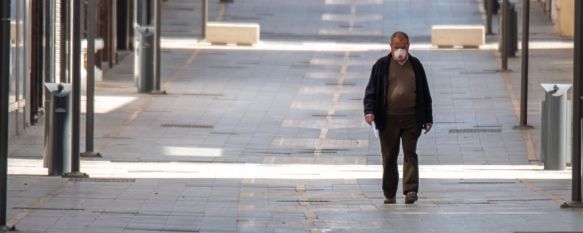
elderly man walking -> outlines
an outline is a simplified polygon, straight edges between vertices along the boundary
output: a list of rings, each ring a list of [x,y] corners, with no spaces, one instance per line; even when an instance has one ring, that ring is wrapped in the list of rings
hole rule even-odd
[[[433,125],[432,106],[432,101],[425,72],[421,62],[409,53],[409,38],[406,33],[398,31],[391,36],[390,53],[386,56],[379,59],[373,66],[368,84],[365,91],[364,106],[365,121],[369,124],[375,123],[376,127],[379,131],[379,135],[383,162],[383,174],[382,187],[385,197],[384,204],[395,204],[399,178],[397,159],[399,152],[401,139],[403,144],[404,159],[403,168],[403,192],[406,204],[411,204],[418,200],[419,177],[418,158],[416,150],[418,140],[423,128],[427,134]]]

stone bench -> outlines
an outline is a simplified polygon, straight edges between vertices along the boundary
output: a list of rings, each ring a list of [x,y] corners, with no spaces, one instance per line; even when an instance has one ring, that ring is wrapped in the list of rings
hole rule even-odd
[[[243,45],[252,45],[258,43],[260,38],[260,25],[256,23],[234,23],[211,22],[207,23],[206,40],[213,44],[231,44],[231,43]]]
[[[433,25],[432,28],[432,45],[439,48],[444,47],[462,46],[465,48],[478,48],[485,43],[485,29],[483,25]]]

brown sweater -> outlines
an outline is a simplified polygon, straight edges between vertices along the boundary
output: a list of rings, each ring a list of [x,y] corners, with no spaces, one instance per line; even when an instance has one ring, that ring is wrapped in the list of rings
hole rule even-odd
[[[387,97],[387,103],[388,107],[387,110],[388,115],[408,115],[416,113],[416,84],[415,73],[409,59],[402,65],[393,59],[391,58],[389,73],[389,87]]]

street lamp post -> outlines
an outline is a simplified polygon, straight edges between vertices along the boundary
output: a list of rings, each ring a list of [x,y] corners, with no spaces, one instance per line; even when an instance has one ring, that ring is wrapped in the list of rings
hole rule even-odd
[[[579,1],[574,1],[575,11],[575,23],[574,38],[573,87],[572,137],[572,198],[570,202],[563,204],[562,207],[583,208],[581,189],[581,131],[582,105],[581,96],[583,88],[583,71],[581,65],[583,54],[583,2]]]
[[[94,152],[94,118],[95,82],[95,30],[96,0],[88,0],[86,17],[87,19],[87,48],[86,52],[87,56],[87,90],[86,97],[87,95],[86,116],[86,141],[85,146],[86,152],[81,155],[84,157],[102,157],[98,152]]]
[[[72,82],[72,117],[71,150],[71,173],[66,174],[67,177],[87,177],[87,175],[80,172],[80,126],[81,104],[81,21],[81,1],[72,0],[73,7],[72,24],[73,27],[71,31],[72,35],[72,66],[71,68],[72,72],[71,76]]]
[[[161,0],[154,0],[154,5],[155,25],[155,47],[154,51],[155,55],[154,60],[155,60],[154,65],[154,92],[157,93],[164,94],[163,90],[161,90],[161,73],[160,68],[161,68],[160,64],[161,52],[160,47],[161,49],[161,39],[160,41],[161,35]]]
[[[521,80],[521,93],[520,116],[520,127],[528,128],[527,121],[528,86],[529,62],[529,26],[530,0],[523,0],[523,23],[522,50],[522,57]]]
[[[0,70],[0,227],[6,227],[7,189],[7,170],[8,148],[8,141],[9,93],[9,69],[10,63],[9,59],[10,53],[10,1],[4,0],[0,2],[0,67],[3,67]]]
[[[508,44],[508,25],[508,19],[509,21],[508,14],[508,10],[509,12],[508,6],[509,4],[508,0],[503,0],[502,13],[502,19],[501,32],[499,36],[501,36],[502,37],[500,46],[502,46],[501,55],[502,71],[507,71],[508,69],[508,50],[509,52]]]

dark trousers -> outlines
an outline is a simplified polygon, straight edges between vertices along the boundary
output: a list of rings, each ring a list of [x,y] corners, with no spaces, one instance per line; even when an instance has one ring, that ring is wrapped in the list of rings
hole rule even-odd
[[[386,125],[385,129],[379,132],[380,143],[383,162],[383,181],[382,186],[385,197],[395,197],[398,186],[399,177],[397,160],[399,153],[401,139],[403,143],[404,160],[403,169],[403,194],[410,192],[418,192],[419,177],[418,158],[416,150],[418,139],[421,133],[421,129],[417,126],[415,115],[388,115],[386,121]]]

